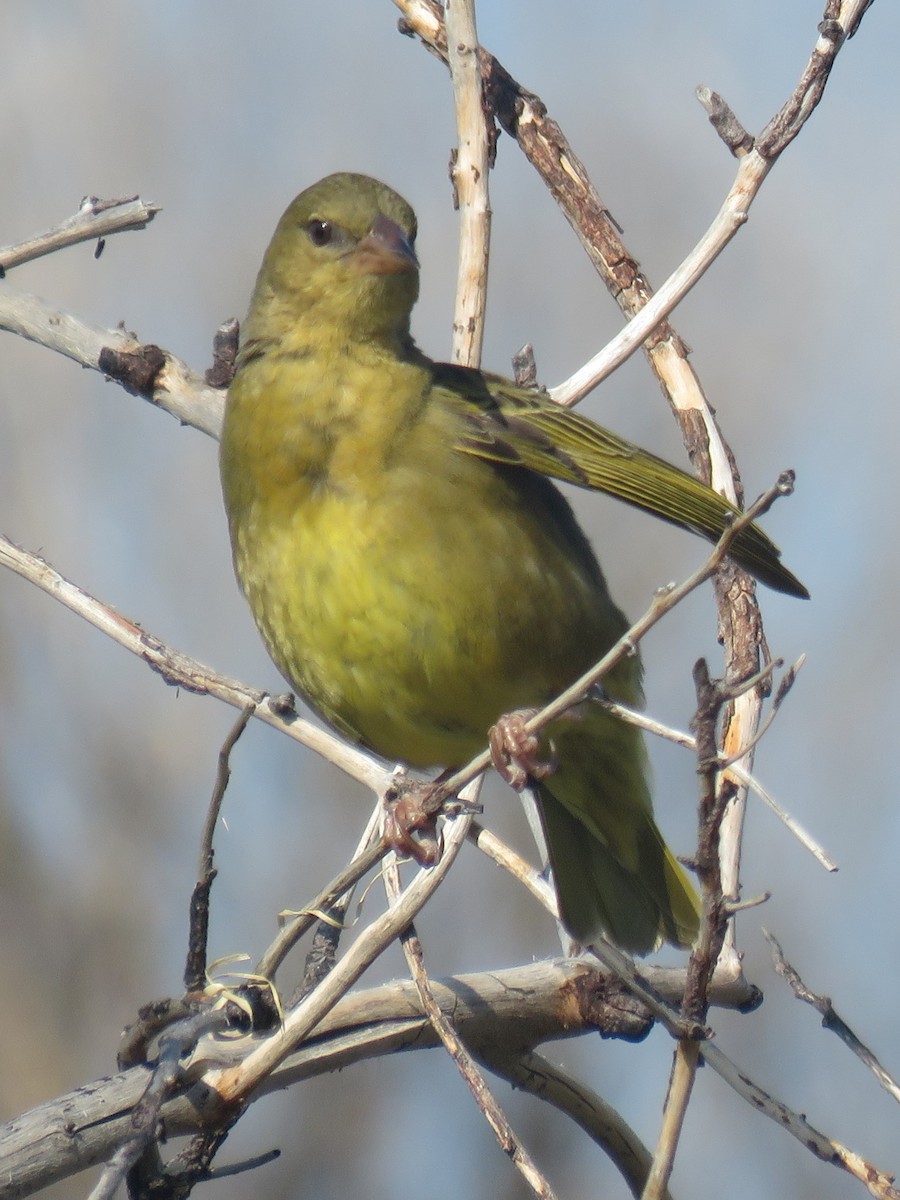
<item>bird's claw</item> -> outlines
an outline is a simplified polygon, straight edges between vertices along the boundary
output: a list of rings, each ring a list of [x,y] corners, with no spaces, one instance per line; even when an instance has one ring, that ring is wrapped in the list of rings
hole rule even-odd
[[[489,745],[493,764],[499,775],[516,791],[521,791],[531,783],[545,778],[555,770],[555,763],[543,760],[538,757],[540,742],[536,735],[525,729],[525,722],[537,710],[520,710],[502,716],[489,731]]]
[[[439,861],[443,850],[443,838],[437,828],[437,815],[426,802],[435,790],[435,784],[405,782],[401,788],[395,787],[386,795],[383,833],[391,848],[400,856],[411,858],[421,866],[432,866]]]

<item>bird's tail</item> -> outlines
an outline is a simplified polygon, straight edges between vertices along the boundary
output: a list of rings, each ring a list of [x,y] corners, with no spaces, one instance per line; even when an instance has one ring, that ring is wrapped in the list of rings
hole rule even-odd
[[[665,941],[687,948],[695,941],[699,926],[699,902],[687,875],[665,843],[654,821],[647,784],[645,753],[640,733],[598,707],[579,720],[557,723],[552,732],[558,756],[556,770],[536,787],[560,906],[562,923],[575,940],[587,945],[602,933],[625,951],[646,954]]]

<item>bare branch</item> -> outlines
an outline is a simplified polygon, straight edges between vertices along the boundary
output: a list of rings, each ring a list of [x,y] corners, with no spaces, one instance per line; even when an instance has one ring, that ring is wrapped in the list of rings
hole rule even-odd
[[[720,831],[725,808],[736,788],[719,786],[716,737],[720,712],[728,697],[727,689],[710,679],[706,661],[700,660],[693,668],[698,707],[693,721],[696,739],[700,790],[698,844],[694,866],[701,886],[702,912],[699,936],[691,954],[682,1011],[685,1017],[698,1023],[706,1021],[709,1007],[709,986],[724,943],[729,913],[725,905],[720,857]],[[678,1144],[700,1061],[700,1047],[696,1039],[681,1039],[675,1048],[671,1075],[664,1106],[661,1129],[642,1200],[660,1200],[671,1176]]]
[[[211,387],[217,389],[227,388],[233,380],[239,344],[239,323],[236,318],[230,318],[221,324],[214,335],[213,346],[213,364],[204,374],[205,382]]]
[[[668,1193],[668,1185],[700,1059],[700,1046],[697,1040],[681,1039],[676,1046],[663,1112],[662,1122],[653,1159],[640,1200],[662,1200]]]
[[[621,989],[580,960],[545,962],[434,981],[435,995],[471,1047],[505,1074],[504,1050],[510,1058],[548,1039],[579,1035],[596,1028],[639,1038],[641,1022],[627,1021]],[[148,1067],[137,1067],[45,1104],[0,1127],[0,1155],[11,1194],[25,1196],[108,1158],[128,1138],[132,1113],[152,1076]],[[397,982],[347,996],[324,1017],[311,1044],[301,1047],[275,1072],[260,1082],[259,1096],[371,1057],[434,1046],[437,1038],[423,1012],[413,983]],[[822,1161],[836,1163],[861,1180],[878,1200],[899,1200],[888,1175],[813,1128],[800,1116],[763,1091],[712,1042],[703,1045],[704,1060],[755,1108],[786,1129]],[[199,1082],[190,1092],[167,1101],[160,1111],[169,1135],[175,1137],[216,1119],[219,1097]],[[671,1002],[678,1003],[677,972],[656,972],[654,983]],[[218,1053],[245,1054],[244,1043],[219,1044]]]
[[[521,1089],[552,1105],[568,1116],[607,1153],[622,1175],[635,1197],[641,1197],[651,1163],[651,1156],[640,1139],[618,1112],[597,1093],[538,1053],[532,1052],[513,1058],[504,1058],[488,1051],[485,1060],[490,1069]],[[664,1189],[660,1200],[672,1200],[669,1191]]]
[[[707,1064],[757,1111],[761,1112],[794,1137],[807,1149],[823,1162],[839,1166],[863,1184],[876,1200],[900,1200],[900,1192],[893,1187],[893,1176],[883,1171],[843,1145],[812,1126],[803,1115],[792,1110],[757,1085],[713,1043],[706,1042],[700,1051]]]
[[[638,1039],[649,1029],[647,1014],[632,1004],[621,985],[598,972],[583,960],[556,960],[431,981],[440,1006],[476,1053],[485,1049],[496,1055],[519,1053],[543,1042],[601,1029],[608,1035]],[[59,1179],[108,1159],[131,1134],[131,1115],[153,1076],[150,1067],[138,1066],[39,1107],[0,1128],[0,1148],[5,1184],[17,1195],[27,1195]],[[260,1096],[364,1060],[406,1050],[424,1050],[438,1044],[412,981],[395,982],[345,996],[322,1019],[311,1042],[298,1048],[281,1067],[259,1083]],[[159,1112],[171,1137],[190,1133],[219,1119],[219,1096],[198,1081],[188,1093],[167,1099]],[[195,1052],[196,1066],[187,1067],[196,1078],[202,1069],[204,1052],[218,1061],[239,1062],[253,1039],[214,1043]],[[653,980],[672,1002],[678,1004],[685,973],[659,970]]]
[[[534,1196],[545,1200],[555,1200],[555,1195],[508,1119],[449,1016],[444,1013],[436,997],[425,966],[423,947],[414,926],[410,925],[401,936],[401,942],[409,971],[417,990],[423,1010],[445,1049],[456,1066],[503,1151],[520,1173]],[[385,867],[384,880],[389,903],[396,903],[400,894],[400,879],[395,856],[391,856]],[[466,800],[477,801],[483,776],[473,783]],[[471,817],[463,817],[467,827],[471,822]]]
[[[644,306],[636,305],[631,321],[607,346],[564,383],[551,389],[551,395],[561,403],[575,403],[608,376],[650,338],[657,342],[665,333],[659,326],[702,276],[747,220],[748,212],[775,160],[798,134],[820,99],[835,57],[847,35],[858,23],[871,0],[845,0],[836,19],[826,17],[810,61],[792,96],[753,143],[753,149],[741,156],[736,178],[712,224],[696,246],[654,296],[647,286]],[[732,129],[739,124],[723,99],[705,88],[699,97],[704,106],[729,115]],[[725,138],[730,147],[734,139],[733,134]],[[738,144],[744,145],[744,137],[738,136]]]
[[[279,913],[279,920],[285,922],[281,934],[265,953],[256,973],[266,978],[274,977],[274,972],[291,947],[308,927],[302,923],[305,917],[318,916],[318,925],[305,959],[303,976],[291,1000],[293,1004],[310,992],[333,967],[339,942],[355,888],[368,871],[361,869],[369,858],[373,866],[387,851],[389,842],[380,832],[384,822],[384,796],[378,797],[351,859],[350,867],[354,869],[354,876],[348,879],[346,871],[302,913]]]
[[[218,437],[224,409],[224,393],[209,386],[181,360],[151,344],[144,344],[123,329],[107,329],[92,325],[57,309],[39,298],[5,284],[0,291],[0,328],[26,338],[66,356],[81,365],[101,372],[175,417],[183,424],[188,424],[213,437]],[[148,375],[147,368],[150,361],[156,364]],[[137,368],[143,369],[135,380]]]
[[[455,201],[460,211],[457,290],[453,329],[453,361],[469,366],[479,367],[483,342],[490,236],[489,171],[492,157],[493,123],[486,110],[478,61],[478,45],[474,0],[448,0],[445,12],[448,40],[448,60],[452,79],[459,147],[450,162]]]
[[[239,1104],[258,1088],[265,1078],[298,1047],[323,1017],[357,980],[368,966],[398,937],[438,887],[451,867],[465,838],[466,830],[465,821],[449,821],[443,856],[433,868],[420,870],[395,905],[372,922],[314,991],[286,1014],[282,1027],[259,1044],[238,1066],[208,1074],[204,1081],[217,1092],[225,1105]]]
[[[207,972],[207,950],[211,888],[215,878],[213,841],[230,775],[230,754],[246,727],[256,706],[248,703],[239,715],[219,752],[216,777],[202,832],[197,879],[191,894],[189,920],[188,946],[184,976],[184,985],[187,993],[205,987]]]
[[[834,1032],[869,1069],[881,1085],[896,1101],[900,1102],[900,1086],[883,1067],[877,1058],[837,1013],[829,997],[815,993],[809,989],[793,966],[786,960],[780,942],[767,930],[763,930],[771,948],[777,972],[786,979],[797,998],[811,1005],[821,1014],[823,1027]]]
[[[773,813],[829,873],[838,870],[838,865],[812,835],[790,814],[783,808],[755,774],[751,774],[737,761],[743,756],[739,753],[729,757],[719,756],[718,767],[731,773],[741,785],[756,793]],[[629,708],[604,696],[595,696],[595,700],[620,719],[636,726],[649,733],[691,750],[696,750],[696,740],[691,734],[667,726],[644,713]],[[759,739],[754,737],[754,744]]]
[[[711,124],[721,138],[736,157],[741,157],[752,149],[755,140],[745,129],[729,106],[721,96],[707,87],[702,85],[695,90],[697,98],[708,114]]]
[[[492,832],[473,820],[470,828],[469,837],[481,852],[509,873],[528,890],[555,920],[559,920],[557,896],[554,889],[544,875],[513,850]]]
[[[0,279],[12,268],[74,244],[96,239],[100,240],[119,232],[144,229],[160,210],[158,206],[144,202],[137,195],[105,201],[93,196],[83,198],[78,212],[51,229],[35,235],[21,243],[0,247]]]
[[[338,900],[373,868],[387,852],[389,848],[385,839],[381,838],[371,843],[366,849],[358,851],[349,864],[299,913],[290,915],[284,927],[259,961],[254,973],[266,978],[273,978],[290,950],[320,917],[322,913],[331,909]]]
[[[756,149],[765,158],[774,161],[798,134],[820,101],[837,54],[848,37],[854,33],[871,0],[827,0],[824,16],[819,26],[819,37],[800,81],[789,99],[756,139]]]
[[[380,794],[390,786],[393,776],[381,763],[332,734],[297,715],[290,697],[274,696],[223,676],[173,648],[62,576],[44,559],[18,547],[0,535],[0,563],[36,585],[145,662],[169,684],[214,697],[238,709],[252,706],[254,716],[321,754],[351,776]]]

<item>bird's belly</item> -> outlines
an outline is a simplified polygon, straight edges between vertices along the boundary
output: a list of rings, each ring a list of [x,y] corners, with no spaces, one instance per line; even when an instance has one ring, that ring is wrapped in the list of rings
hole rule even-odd
[[[259,522],[269,530],[264,540],[247,539],[237,565],[271,655],[287,678],[328,721],[382,755],[418,766],[451,765],[464,761],[484,746],[490,725],[504,712],[543,703],[565,687],[604,652],[625,625],[596,576],[579,566],[536,517],[510,512],[509,507],[478,505],[437,479],[426,501],[418,504],[395,489],[384,503],[325,489],[302,504],[283,523]]]

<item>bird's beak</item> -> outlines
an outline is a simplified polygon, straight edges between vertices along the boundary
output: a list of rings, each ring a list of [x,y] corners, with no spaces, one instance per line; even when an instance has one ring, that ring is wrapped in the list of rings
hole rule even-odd
[[[386,274],[417,270],[419,265],[413,246],[401,227],[384,215],[379,213],[366,236],[358,243],[353,255],[360,272],[372,274]]]

